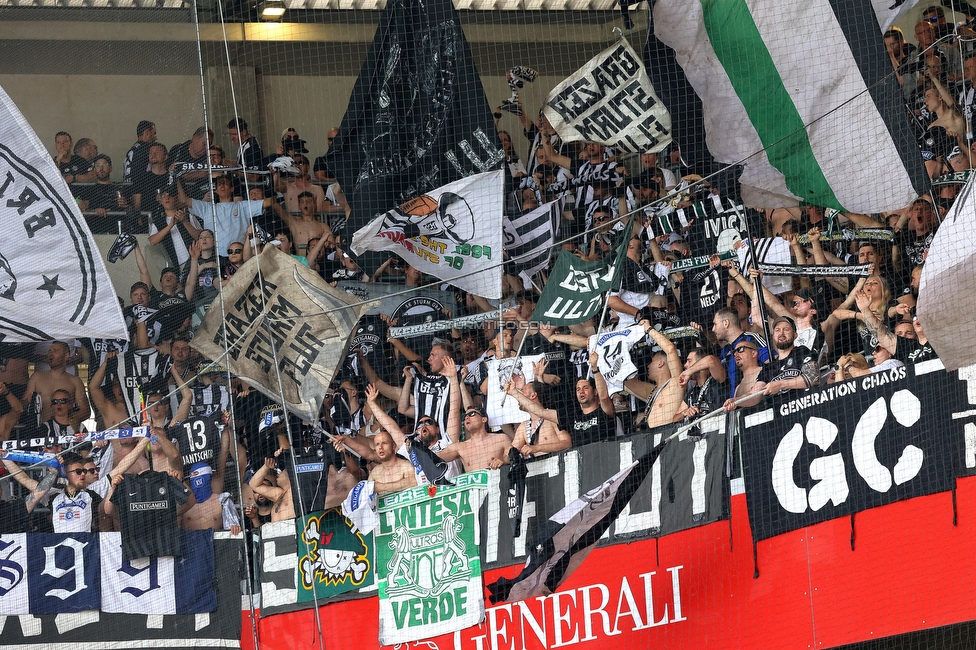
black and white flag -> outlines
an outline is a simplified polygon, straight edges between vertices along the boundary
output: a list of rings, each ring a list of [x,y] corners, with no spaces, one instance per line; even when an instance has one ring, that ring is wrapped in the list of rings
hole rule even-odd
[[[282,400],[287,410],[310,422],[317,421],[322,401],[360,316],[371,305],[359,303],[347,293],[330,287],[315,273],[275,247],[267,246],[261,255],[251,259],[237,271],[223,290],[226,313],[215,309],[209,311],[191,344],[205,356],[224,365],[232,372],[275,400]],[[225,359],[225,331],[228,351]]]
[[[86,222],[52,158],[9,96],[0,88],[0,223],[4,231],[0,245],[0,340],[24,342],[80,338],[105,339],[127,339],[128,335],[115,291]]]
[[[338,133],[326,157],[352,208],[346,233],[360,231],[370,220],[408,201],[466,176],[499,169],[506,156],[501,150],[489,105],[456,11],[450,0],[390,0],[384,9],[373,42],[354,87]],[[387,256],[365,251],[357,260],[366,273],[371,275]]]
[[[531,276],[547,267],[551,258],[551,252],[555,237],[555,227],[558,222],[560,200],[555,200],[525,214],[510,218],[506,216],[503,221],[505,244],[510,260],[519,270]]]
[[[544,108],[545,115],[563,142],[590,141],[610,146],[616,150],[634,153],[659,152],[670,144],[671,119],[669,114],[652,87],[641,58],[625,40],[621,40],[592,59],[579,70],[556,86],[547,98]]]
[[[367,251],[391,251],[420,271],[432,275],[468,292],[491,299],[501,298],[502,262],[503,171],[498,170],[465,177],[433,190],[379,215],[353,234],[350,247],[358,256]]]
[[[665,441],[653,447],[638,459],[595,488],[587,492],[550,517],[533,540],[525,567],[515,579],[502,578],[487,586],[493,602],[525,600],[550,594],[583,562],[604,533],[628,504],[643,482],[667,443]]]

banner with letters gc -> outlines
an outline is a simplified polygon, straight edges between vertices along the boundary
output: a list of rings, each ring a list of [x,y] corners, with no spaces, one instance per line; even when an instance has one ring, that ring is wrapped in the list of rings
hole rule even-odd
[[[909,498],[951,490],[956,476],[964,474],[965,440],[974,413],[965,411],[967,384],[956,372],[948,373],[936,362],[938,367],[905,366],[833,384],[812,391],[782,393],[745,416],[742,443],[743,470],[750,522],[756,541],[821,522]]]

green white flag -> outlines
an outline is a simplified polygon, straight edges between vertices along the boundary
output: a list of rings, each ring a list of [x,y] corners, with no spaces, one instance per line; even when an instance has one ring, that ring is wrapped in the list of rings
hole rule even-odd
[[[607,292],[616,290],[619,286],[623,263],[627,250],[633,221],[632,217],[611,257],[602,261],[586,262],[565,249],[561,251],[532,315],[532,320],[556,326],[582,323],[600,312]]]
[[[460,475],[453,480],[455,485],[448,487],[420,486],[384,497],[379,506],[380,526],[375,545],[375,561],[379,599],[379,640],[381,645],[393,645],[452,633],[480,623],[485,617],[481,563],[479,549],[479,506],[488,489],[488,472],[483,470]]]
[[[870,0],[659,0],[653,4],[653,26],[655,37],[674,50],[675,59],[702,100],[707,147],[718,162],[745,165],[740,179],[744,203],[751,207],[783,207],[804,202],[863,214],[903,208],[929,187],[904,105]],[[671,89],[658,84],[657,89],[665,98]]]

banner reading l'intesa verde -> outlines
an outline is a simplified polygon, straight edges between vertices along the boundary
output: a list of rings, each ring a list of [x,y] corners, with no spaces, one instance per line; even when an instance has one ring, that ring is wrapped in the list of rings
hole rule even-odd
[[[487,492],[489,479],[487,470],[456,476],[454,486],[445,487],[421,486],[385,497],[380,504],[380,529],[375,538],[375,562],[379,595],[379,640],[382,645],[391,645],[451,633],[484,621],[483,583],[478,540],[479,521],[478,511],[482,499]]]

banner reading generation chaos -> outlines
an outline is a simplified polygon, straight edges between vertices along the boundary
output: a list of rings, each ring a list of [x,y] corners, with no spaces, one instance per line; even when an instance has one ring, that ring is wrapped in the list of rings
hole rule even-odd
[[[966,423],[954,411],[965,416],[966,385],[936,360],[887,370],[810,391],[783,393],[745,417],[742,441],[743,470],[751,525],[756,541],[821,522],[901,500],[952,489],[955,473],[965,473],[963,462]]]

